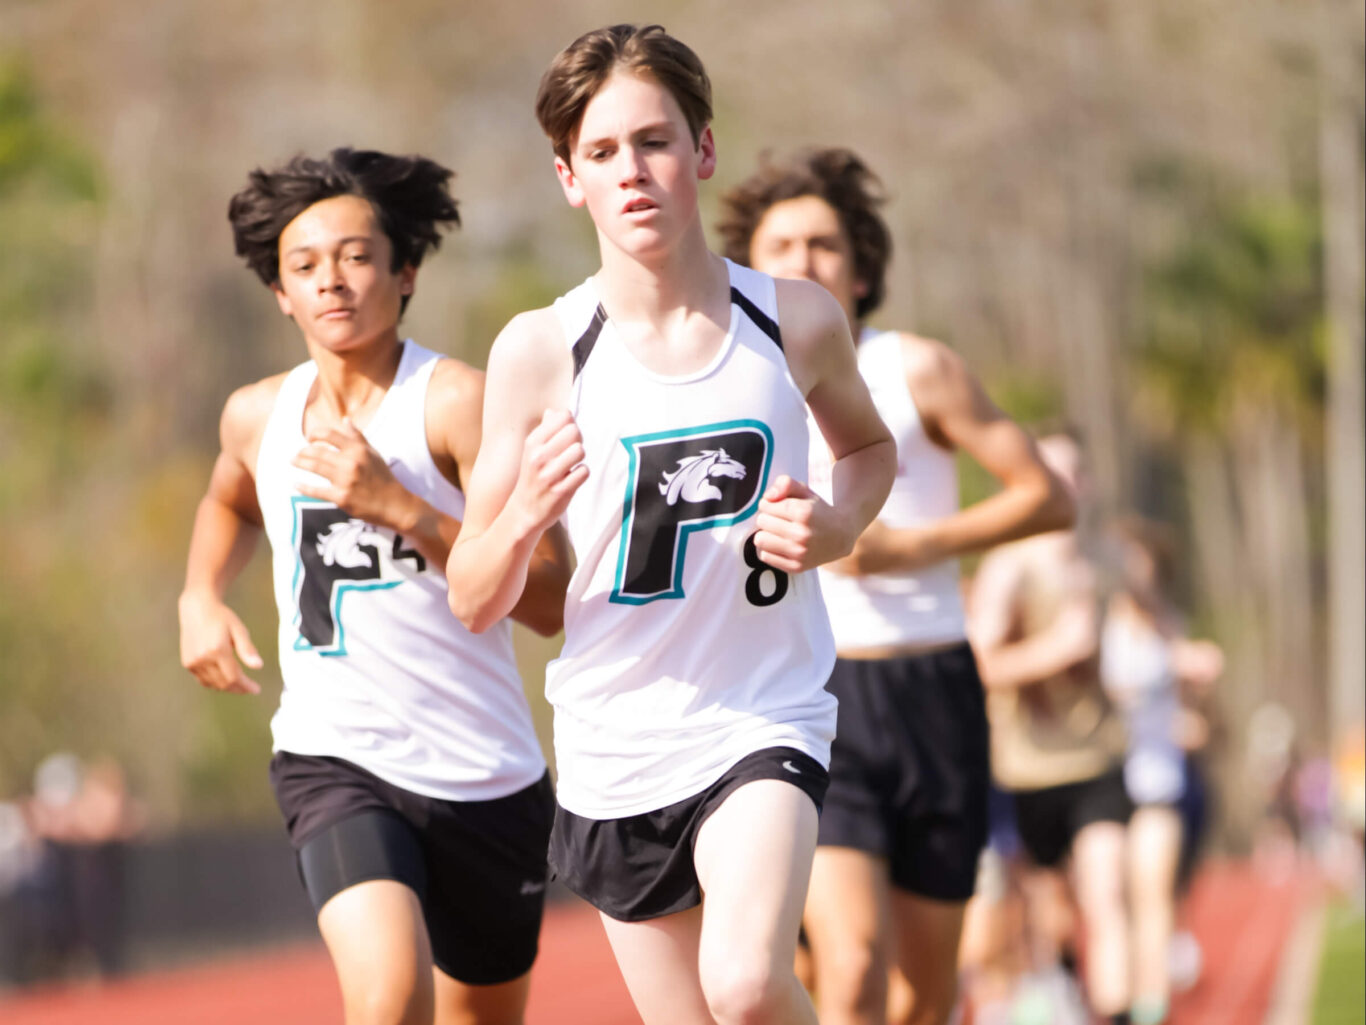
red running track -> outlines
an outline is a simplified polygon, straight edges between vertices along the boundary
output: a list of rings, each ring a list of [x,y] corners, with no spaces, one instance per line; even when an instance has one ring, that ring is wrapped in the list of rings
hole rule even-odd
[[[0,1000],[0,1021],[7,1025],[244,1025],[335,1025],[342,1020],[341,1002],[330,962],[320,942],[217,960],[205,966],[156,973],[98,985],[41,988]],[[526,1025],[641,1025],[618,972],[596,912],[578,900],[548,906],[541,941],[541,952],[534,970]]]
[[[1275,879],[1247,863],[1215,862],[1201,871],[1182,909],[1181,922],[1196,935],[1203,949],[1204,971],[1194,987],[1174,1000],[1171,1025],[1261,1025],[1269,1009],[1286,941],[1295,928],[1298,915],[1319,897],[1318,883],[1310,873],[1290,871]]]
[[[341,1020],[341,1006],[330,964],[320,944],[310,944],[222,959],[205,966],[156,973],[101,985],[40,989],[0,999],[0,1021],[7,1025],[239,1025],[244,1022],[289,1025],[333,1025]],[[1270,1002],[1285,939],[1302,909],[1315,897],[1314,883],[1301,876],[1273,882],[1244,864],[1214,863],[1201,872],[1181,916],[1202,943],[1206,970],[1195,987],[1175,1000],[1171,1025],[1260,1025]],[[639,1025],[595,912],[576,900],[552,905],[547,912],[540,957],[534,970],[527,1025]]]

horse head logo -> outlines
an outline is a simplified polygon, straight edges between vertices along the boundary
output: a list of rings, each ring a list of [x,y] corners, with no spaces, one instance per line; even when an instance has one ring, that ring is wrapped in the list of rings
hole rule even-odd
[[[326,532],[320,533],[317,540],[317,550],[325,566],[337,565],[349,569],[365,567],[375,568],[370,557],[361,547],[363,542],[375,544],[382,540],[366,522],[356,519],[333,523]]]
[[[711,477],[745,478],[746,472],[744,465],[726,454],[725,450],[719,448],[715,450],[704,450],[701,454],[678,460],[679,469],[671,473],[663,472],[664,483],[659,484],[659,492],[666,497],[667,504],[672,506],[680,499],[695,503],[722,498],[722,491],[710,482]]]

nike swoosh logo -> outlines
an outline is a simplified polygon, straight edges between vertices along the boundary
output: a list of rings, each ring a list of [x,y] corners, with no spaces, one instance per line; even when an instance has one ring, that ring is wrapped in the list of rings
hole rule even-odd
[[[789,760],[784,760],[781,764],[782,768],[794,774],[800,774],[801,772],[800,768],[794,764]]]

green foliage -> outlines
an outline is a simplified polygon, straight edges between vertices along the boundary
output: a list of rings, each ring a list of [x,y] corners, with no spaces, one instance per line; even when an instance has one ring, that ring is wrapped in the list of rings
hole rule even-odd
[[[1139,375],[1151,420],[1168,430],[1194,429],[1215,432],[1227,430],[1238,409],[1275,403],[1309,428],[1317,422],[1324,391],[1322,324],[1321,222],[1315,204],[1307,199],[1245,199],[1216,202],[1196,220],[1186,241],[1148,273],[1145,292],[1147,332],[1138,356]]]
[[[75,486],[97,459],[110,405],[109,386],[99,364],[79,348],[89,331],[87,317],[99,191],[96,164],[44,113],[25,67],[16,61],[0,59],[0,222],[6,226],[4,247],[0,247],[0,448],[0,525],[10,542],[0,594],[0,793],[22,787],[37,759],[79,737],[98,751],[117,700],[106,685],[114,665],[102,630],[92,629],[106,581],[87,571],[92,553],[111,543],[105,530],[93,530],[73,516]]]
[[[73,144],[42,115],[36,91],[27,68],[18,61],[0,59],[0,199],[36,178],[53,196],[82,200],[96,200],[100,192],[99,178],[94,164],[80,147]]]

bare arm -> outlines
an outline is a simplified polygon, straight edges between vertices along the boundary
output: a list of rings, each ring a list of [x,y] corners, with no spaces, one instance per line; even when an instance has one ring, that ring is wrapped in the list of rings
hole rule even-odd
[[[588,476],[579,432],[567,409],[571,370],[570,355],[550,310],[521,314],[503,330],[490,352],[481,446],[466,491],[466,519],[447,562],[450,605],[456,616],[472,631],[480,632],[512,611],[522,597],[537,546],[543,534],[561,517],[572,495]]]
[[[221,451],[214,465],[208,489],[197,509],[187,562],[186,581],[179,600],[181,662],[205,687],[235,693],[259,693],[259,685],[244,675],[239,659],[252,669],[264,665],[243,622],[223,601],[227,589],[249,560],[261,534],[262,520],[250,467],[279,382],[275,378],[237,391],[229,398],[220,421]]]
[[[1099,652],[1100,618],[1093,587],[1081,587],[1070,597],[1047,628],[1031,635],[1019,636],[1024,564],[1018,550],[1005,549],[990,553],[979,568],[972,587],[970,637],[983,682],[988,689],[1013,689],[1043,682],[1095,656]]]
[[[995,406],[960,357],[939,343],[903,335],[902,344],[907,366],[907,384],[929,438],[947,449],[961,448],[1003,485],[998,493],[942,519],[910,527],[890,528],[876,521],[857,543],[851,557],[833,568],[854,573],[910,570],[1042,532],[1067,528],[1075,519],[1075,504],[1061,481],[1045,466],[1030,436]]]
[[[787,572],[797,572],[845,556],[885,501],[895,473],[895,446],[890,434],[877,413],[866,386],[858,372],[847,320],[837,303],[823,289],[805,281],[781,280],[775,281],[788,365],[835,459],[832,475],[832,503],[826,504],[803,482],[780,477],[771,484],[758,508],[756,545],[761,560]]]
[[[472,481],[482,438],[485,378],[483,373],[453,360],[444,360],[438,365],[428,399],[428,421],[429,443],[439,465],[450,461],[457,483]],[[572,570],[567,538],[562,527],[557,523],[548,528],[533,548],[528,564],[526,584],[521,597],[508,615],[544,636],[552,636],[562,628],[565,594]],[[459,523],[440,553],[439,565],[447,565],[451,548],[460,527]]]

